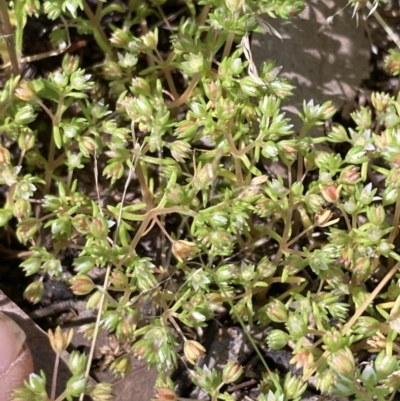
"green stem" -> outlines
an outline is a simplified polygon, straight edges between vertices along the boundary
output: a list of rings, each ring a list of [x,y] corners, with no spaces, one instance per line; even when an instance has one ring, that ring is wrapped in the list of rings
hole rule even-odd
[[[101,17],[103,8],[103,3],[104,5],[103,1],[98,1],[96,9],[96,11],[95,15],[96,21],[100,22],[101,21]]]
[[[235,168],[235,172],[237,180],[237,183],[239,188],[243,188],[244,186],[244,180],[242,172],[241,163],[241,162],[240,158],[236,157],[234,159]]]
[[[11,24],[9,16],[7,4],[5,0],[0,0],[0,18],[2,27],[1,28],[1,32],[6,43],[8,54],[11,64],[11,70],[15,77],[20,74],[20,65],[18,59],[14,38],[14,31]]]
[[[47,164],[47,169],[45,175],[45,194],[49,194],[50,189],[51,187],[52,177],[54,170],[55,149],[56,147],[55,139],[55,135],[60,135],[56,134],[55,130],[59,130],[59,124],[61,120],[62,116],[64,100],[64,95],[60,93],[60,96],[56,112],[54,116],[52,114],[50,110],[48,110],[46,106],[39,100],[40,104],[45,111],[52,116],[53,130],[51,137],[48,157]]]
[[[49,193],[51,186],[53,171],[53,165],[55,154],[55,145],[54,134],[52,133],[50,141],[50,145],[49,150],[47,167],[45,175],[45,187],[44,192],[45,194],[49,194]],[[55,126],[53,126],[53,131],[55,128]]]
[[[114,53],[106,35],[100,24],[100,22],[93,13],[86,1],[87,0],[83,0],[84,10],[86,14],[93,26],[94,32],[93,30],[95,40],[101,49],[112,58],[114,58]]]
[[[304,159],[303,155],[299,153],[298,155],[298,159],[297,176],[297,181],[300,182],[302,181],[303,175],[304,163]]]
[[[140,161],[138,161],[138,162],[135,169],[140,185],[142,194],[146,204],[148,212],[149,211],[155,208],[154,207],[154,206],[152,194],[147,184]]]
[[[73,170],[69,170],[68,172],[67,183],[67,192],[70,193],[71,191],[71,185],[73,177]]]
[[[292,199],[293,195],[291,190],[289,196],[289,206],[285,220],[284,233],[283,231],[282,240],[280,243],[279,249],[275,257],[273,262],[276,266],[280,263],[283,253],[287,248],[287,244],[289,237],[290,229],[292,224],[293,206],[293,201]],[[292,184],[292,179],[291,170],[289,167],[288,172],[288,187],[291,188]]]
[[[164,61],[164,60],[162,56],[157,49],[155,49],[155,53],[156,53],[158,59],[157,61],[159,65],[162,69],[164,73],[169,89],[175,101],[179,98],[179,95],[172,77],[169,67],[170,67],[168,61]]]
[[[342,205],[338,203],[337,206],[341,212],[345,220],[347,227],[348,231],[350,232],[352,230],[352,226],[347,214]]]
[[[106,273],[102,289],[103,289],[102,294],[100,300],[99,307],[96,319],[94,330],[89,356],[87,362],[85,373],[85,379],[87,380],[89,377],[94,354],[95,350],[95,346],[100,329],[100,323],[102,314],[104,307],[109,279],[111,272],[111,267],[110,263],[107,267]],[[79,401],[83,401],[84,396],[84,392],[82,392],[79,397]]]
[[[200,79],[200,74],[196,73],[193,77],[191,82],[183,94],[178,99],[171,103],[167,104],[168,109],[173,109],[178,107],[186,103],[188,100],[192,92],[198,83]]]
[[[234,39],[234,34],[232,33],[230,33],[225,44],[225,46],[223,51],[222,60],[224,60],[224,58],[228,57],[231,50]]]

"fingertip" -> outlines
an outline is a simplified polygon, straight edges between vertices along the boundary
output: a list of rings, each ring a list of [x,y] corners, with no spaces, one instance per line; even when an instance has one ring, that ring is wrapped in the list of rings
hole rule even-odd
[[[0,312],[0,401],[9,401],[11,392],[13,388],[23,385],[24,380],[28,379],[29,375],[33,372],[33,362],[31,353],[25,342],[25,334],[19,326],[7,316]]]

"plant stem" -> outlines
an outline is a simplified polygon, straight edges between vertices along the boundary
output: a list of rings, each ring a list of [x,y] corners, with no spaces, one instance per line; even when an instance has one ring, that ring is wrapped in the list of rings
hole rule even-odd
[[[154,218],[157,224],[160,228],[163,233],[164,233],[165,237],[169,239],[171,243],[172,243],[176,242],[174,241],[166,230],[162,223],[161,224],[160,220],[156,217]]]
[[[284,233],[283,231],[282,240],[279,245],[279,249],[274,259],[273,263],[277,266],[279,263],[284,251],[287,249],[287,244],[289,237],[290,233],[290,229],[292,225],[293,205],[293,200],[292,202],[293,195],[291,190],[289,196],[289,206],[285,220]],[[291,188],[292,184],[292,177],[291,170],[289,167],[288,172],[288,187]]]
[[[191,82],[182,95],[178,99],[171,103],[167,105],[168,109],[171,109],[176,108],[186,103],[195,87],[196,87],[201,77],[199,73],[198,73],[193,76],[193,77]]]
[[[14,38],[14,31],[11,24],[9,16],[7,4],[5,0],[0,0],[0,18],[2,26],[1,29],[1,33],[6,43],[7,48],[9,57],[11,64],[11,70],[15,77],[20,74],[20,67],[17,54],[16,49]]]
[[[224,50],[223,51],[222,60],[224,60],[224,58],[228,57],[231,50],[234,38],[234,34],[232,33],[230,33],[225,44]]]
[[[101,16],[103,8],[103,3],[104,5],[103,1],[98,1],[96,9],[96,11],[95,15],[96,21],[100,22],[101,18]]]
[[[54,169],[53,170],[53,165],[55,154],[55,145],[54,134],[52,133],[50,141],[49,151],[48,155],[48,159],[47,161],[48,163],[45,175],[45,187],[44,192],[45,194],[49,194],[49,193],[51,186],[52,177]],[[53,126],[53,131],[55,128],[55,126]]]
[[[149,211],[153,209],[154,209],[154,205],[153,201],[152,194],[147,184],[145,177],[143,173],[143,170],[141,166],[140,161],[138,161],[136,167],[136,172],[140,185],[142,194],[146,204],[148,212]]]
[[[388,35],[393,41],[397,46],[400,50],[400,41],[399,37],[386,23],[378,13],[379,12],[374,11],[372,14],[380,25],[385,30]],[[367,7],[371,10],[373,6],[372,6],[370,2],[367,2]]]
[[[100,328],[100,322],[107,292],[108,283],[111,271],[111,266],[112,265],[108,264],[104,281],[102,289],[103,291],[100,300],[99,307],[96,319],[96,322],[94,330],[93,337],[91,345],[88,359],[85,372],[85,379],[87,380],[89,377],[92,362],[95,350],[95,347]],[[79,401],[83,401],[84,396],[84,392],[82,392],[79,397]]]
[[[315,228],[314,225],[312,225],[308,227],[308,228],[304,230],[300,233],[294,238],[290,240],[287,244],[287,247],[289,247],[293,244],[304,235],[308,232],[314,228]]]
[[[56,357],[54,367],[52,382],[51,395],[50,400],[53,401],[55,400],[56,394],[57,379],[59,364],[60,359],[60,355],[57,353],[56,352]]]
[[[83,0],[84,10],[86,14],[93,26],[93,31],[94,37],[97,43],[102,50],[112,58],[114,58],[114,53],[109,43],[108,39],[103,30],[100,24],[100,22],[93,13],[86,1],[87,0]]]
[[[159,53],[156,48],[156,53],[159,60],[161,62],[160,65],[163,71],[169,87],[174,99],[175,100],[179,98],[179,95],[174,82],[170,71],[169,66],[163,59],[160,53]]]

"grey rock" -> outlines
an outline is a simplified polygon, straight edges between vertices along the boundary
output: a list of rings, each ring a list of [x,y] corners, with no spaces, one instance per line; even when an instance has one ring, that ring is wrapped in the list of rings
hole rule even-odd
[[[282,66],[281,76],[289,79],[291,84],[295,86],[294,95],[283,103],[283,108],[293,120],[294,128],[297,132],[301,127],[301,121],[296,114],[303,109],[303,100],[309,101],[313,99],[315,105],[331,99],[337,108],[341,109],[343,113],[348,114],[361,82],[369,76],[369,66],[370,46],[365,33],[364,21],[360,17],[358,25],[356,19],[352,17],[352,9],[348,7],[344,9],[348,0],[330,0],[316,1],[306,0],[307,6],[301,15],[287,21],[279,19],[262,18],[280,33],[282,39],[270,34],[254,34],[252,41],[252,50],[254,61],[259,69],[262,62],[268,59],[275,60],[277,66]],[[327,18],[341,10],[331,24],[326,24]]]

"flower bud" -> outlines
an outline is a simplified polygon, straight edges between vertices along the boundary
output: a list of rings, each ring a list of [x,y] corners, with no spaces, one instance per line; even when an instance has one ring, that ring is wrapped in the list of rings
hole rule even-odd
[[[178,240],[173,243],[172,250],[173,255],[175,256],[178,261],[182,263],[186,259],[194,257],[199,251],[199,249],[195,243],[189,241],[183,240]]]
[[[327,331],[323,336],[323,342],[326,346],[325,349],[332,353],[335,353],[341,349],[346,343],[346,338],[345,340],[340,332],[341,331],[334,330],[336,331]]]
[[[205,93],[209,100],[213,101],[214,103],[216,102],[221,98],[222,94],[222,86],[220,81],[219,80],[213,81],[209,79],[206,79],[203,85]]]
[[[222,120],[225,121],[231,120],[237,113],[237,104],[233,101],[228,99],[220,98],[216,105],[216,116]]]
[[[82,214],[78,214],[72,217],[72,224],[75,229],[81,234],[85,235],[89,233],[90,231],[90,223],[89,219],[86,215]]]
[[[260,84],[254,80],[251,76],[245,76],[239,81],[240,88],[246,95],[250,97],[254,97],[259,95],[259,90]]]
[[[128,45],[131,40],[131,38],[128,32],[121,29],[116,29],[112,34],[110,40],[111,43],[117,47],[123,48],[124,47]]]
[[[26,81],[21,81],[15,91],[16,97],[20,99],[20,100],[27,101],[31,100],[36,97],[35,96],[35,90],[33,86],[30,82]]]
[[[85,392],[87,386],[86,385],[86,379],[84,374],[80,374],[72,377],[68,381],[66,387],[65,393],[65,397],[68,399],[72,399],[74,397],[79,397],[81,394]]]
[[[267,305],[266,310],[266,311],[268,318],[277,323],[282,323],[286,322],[287,318],[287,311],[285,306],[281,300],[275,299]]]
[[[332,216],[332,211],[328,210],[323,210],[319,212],[319,213],[315,215],[314,222],[315,226],[325,227],[323,226],[327,223],[328,223]]]
[[[10,163],[11,158],[9,150],[5,148],[2,146],[0,146],[0,166],[7,165]]]
[[[358,283],[362,282],[365,278],[369,276],[371,263],[370,262],[369,258],[363,257],[362,257],[357,260],[353,269],[353,276],[357,283]]]
[[[376,226],[380,226],[385,220],[385,210],[383,206],[381,205],[375,205],[367,207],[367,218],[369,222]]]
[[[187,142],[179,140],[170,144],[171,155],[172,155],[175,160],[181,163],[184,163],[184,159],[189,157],[189,154],[191,151],[190,145]]]
[[[378,354],[374,364],[375,370],[380,380],[386,378],[396,370],[397,366],[397,361],[396,357],[392,355],[392,356],[386,354],[384,350]]]
[[[304,197],[304,201],[305,201],[307,207],[314,213],[318,213],[322,210],[321,209],[324,204],[325,203],[323,198],[319,195],[315,194],[309,194]]]
[[[151,103],[148,98],[140,94],[137,98],[133,99],[131,106],[136,116],[136,118],[143,117],[148,117],[152,116],[153,112],[153,107]]]
[[[27,277],[28,276],[29,276],[37,273],[41,267],[42,263],[41,259],[34,257],[32,257],[27,259],[19,265],[22,267]]]
[[[156,389],[155,400],[162,401],[177,401],[178,399],[176,392],[168,387],[164,386],[165,387],[160,387]]]
[[[40,376],[34,373],[32,373],[29,377],[29,381],[25,383],[25,387],[32,392],[38,397],[41,397],[39,398],[34,397],[39,400],[41,399],[46,400],[47,396],[46,385],[46,377],[44,372],[42,371]]]
[[[350,114],[352,118],[359,128],[361,128],[365,130],[370,128],[372,123],[372,115],[371,111],[361,106],[362,107],[358,110]]]
[[[334,203],[339,200],[340,189],[335,184],[331,184],[331,185],[324,186],[320,185],[319,187],[322,195],[327,202]]]
[[[385,66],[388,71],[393,75],[399,75],[400,71],[400,54],[398,50],[394,49],[390,49],[389,51],[389,55],[386,56],[384,60]]]
[[[125,354],[115,359],[110,366],[111,371],[115,374],[117,374],[123,377],[128,376],[131,371],[131,360],[129,356],[130,355]]]
[[[306,319],[302,316],[295,314],[289,314],[286,324],[286,326],[291,336],[295,339],[297,339],[304,336],[308,332],[308,328],[307,319]]]
[[[358,167],[354,166],[349,166],[342,170],[339,180],[341,184],[356,184],[360,179],[361,175],[359,170]]]
[[[290,364],[296,364],[296,368],[298,369],[303,368],[308,368],[312,365],[314,361],[314,357],[312,353],[309,349],[302,348],[295,352],[296,353],[290,361],[289,360]]]
[[[394,248],[395,246],[394,244],[390,244],[386,239],[382,239],[379,243],[376,249],[377,252],[386,257],[389,257],[390,253]]]
[[[373,92],[371,95],[371,101],[374,107],[378,112],[382,112],[386,110],[389,107],[390,103],[390,96],[388,93],[380,92],[382,93],[377,92]]]
[[[283,331],[278,329],[274,329],[269,332],[267,336],[267,343],[269,348],[273,350],[279,350],[285,347],[289,341],[290,337],[287,333]]]
[[[92,294],[89,299],[87,303],[87,309],[98,309],[100,305],[100,303],[102,296],[102,291],[100,290],[98,290]],[[107,302],[106,303],[105,301],[103,306],[105,310]]]
[[[88,357],[84,354],[79,353],[79,352],[75,350],[71,352],[68,362],[68,366],[73,375],[77,375],[85,372],[86,365]]]
[[[352,329],[356,334],[360,334],[364,336],[365,337],[370,337],[374,335],[377,331],[381,329],[382,323],[380,322],[376,319],[372,317],[366,316],[363,316],[359,317],[356,323],[354,328]]]
[[[50,343],[55,353],[60,354],[68,347],[72,339],[74,333],[72,328],[68,330],[63,333],[59,325],[53,333],[49,328],[48,332]]]
[[[335,373],[330,369],[325,369],[325,370],[319,373],[318,372],[317,379],[316,387],[321,393],[322,394],[326,394],[330,392],[334,383],[335,377]]]
[[[342,125],[336,124],[335,123],[332,127],[331,132],[329,132],[328,136],[332,142],[337,143],[346,143],[348,140],[348,136],[345,129]]]
[[[150,32],[149,32],[141,38],[144,45],[150,49],[152,50],[156,50],[158,45],[158,30],[157,27],[154,31]]]
[[[32,208],[31,204],[27,199],[19,198],[15,201],[13,208],[14,216],[18,219],[22,220],[23,219],[28,219],[30,216],[32,212]]]
[[[42,281],[36,281],[32,283],[25,289],[23,296],[26,299],[30,302],[35,304],[39,302],[42,298],[44,291],[44,286]]]
[[[337,111],[332,102],[333,101],[326,101],[322,106],[322,110],[321,119],[326,120],[327,120],[333,117],[336,112]]]
[[[276,264],[275,264],[271,261],[270,261],[268,256],[264,256],[258,263],[257,267],[257,271],[260,275],[260,277],[266,278],[272,276],[275,272],[277,268]]]
[[[111,401],[115,398],[114,397],[112,393],[112,383],[102,382],[97,384],[90,390],[89,394],[93,401]]]
[[[301,376],[292,376],[290,371],[286,376],[284,381],[283,388],[283,393],[285,394],[285,398],[289,400],[294,399],[298,399],[306,389],[307,387],[307,383],[304,383]]]
[[[95,287],[95,286],[92,280],[87,276],[82,274],[80,275],[75,276],[71,279],[72,284],[70,288],[76,296],[77,295],[85,295],[91,292]]]
[[[242,2],[242,0],[225,0],[226,7],[233,13],[234,13],[239,10],[243,7]]]
[[[243,367],[237,362],[233,361],[229,361],[225,366],[222,373],[222,379],[225,384],[229,384],[234,382],[238,380],[242,375],[244,371]]]
[[[40,219],[36,218],[29,218],[19,223],[17,230],[17,237],[21,243],[26,244],[27,241],[33,238],[33,237],[39,229],[41,225],[41,223]]]
[[[83,136],[81,141],[80,139],[79,144],[79,148],[82,153],[85,157],[90,157],[90,155],[93,155],[98,148],[98,146],[94,138],[87,136]]]
[[[383,191],[382,202],[383,206],[386,206],[394,204],[396,202],[399,195],[399,190],[391,185],[390,185]]]
[[[64,57],[62,63],[62,67],[63,71],[69,75],[70,75],[76,71],[79,67],[79,57],[71,55],[67,53]]]
[[[341,255],[340,262],[344,264],[345,268],[347,268],[351,265],[353,258],[354,251],[353,248],[344,248]]]
[[[109,229],[109,227],[105,218],[101,217],[96,217],[98,218],[93,218],[93,219],[90,225],[90,231],[95,238],[99,239],[103,239],[107,237]]]
[[[197,360],[205,355],[206,350],[201,344],[196,341],[192,340],[186,340],[184,344],[184,354],[187,360],[192,364],[196,364]]]
[[[332,370],[336,372],[337,374],[349,377],[353,377],[355,370],[355,364],[354,357],[352,353],[349,348],[345,347],[345,348],[339,351],[334,354],[331,354],[330,358],[328,359],[328,363]]]
[[[368,345],[374,349],[375,350],[380,350],[378,351],[385,350],[386,348],[387,342],[386,338],[382,333],[378,332],[376,334],[372,336],[373,337],[367,340]]]
[[[284,141],[280,141],[277,145],[280,150],[280,156],[282,157],[282,161],[287,165],[290,165],[294,163],[294,162],[297,158],[297,150],[295,145],[295,141],[291,140],[282,140]]]

